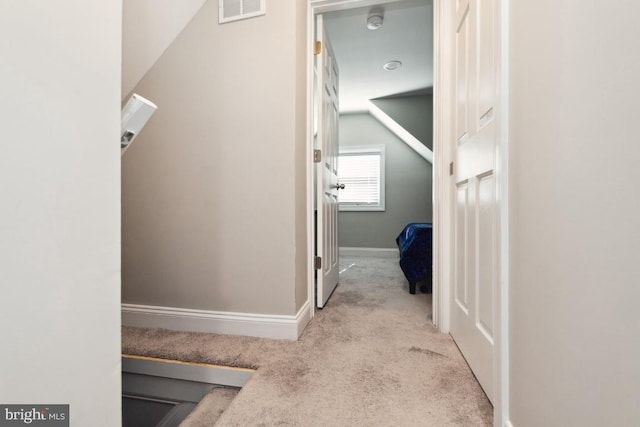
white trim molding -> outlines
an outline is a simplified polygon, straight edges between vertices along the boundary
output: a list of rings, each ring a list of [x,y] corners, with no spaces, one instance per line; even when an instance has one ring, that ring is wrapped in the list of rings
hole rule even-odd
[[[297,340],[300,335],[310,320],[309,302],[307,301],[298,311],[296,315],[273,315],[226,312],[131,304],[122,304],[122,324],[128,326],[152,328],[161,328],[180,331],[212,333],[231,335],[249,336],[274,339]]]
[[[498,425],[502,420],[507,427],[513,427],[510,419],[511,415],[510,388],[510,327],[509,305],[510,295],[510,210],[509,171],[510,144],[509,133],[510,126],[509,105],[509,94],[510,80],[509,69],[510,47],[509,39],[510,31],[509,23],[510,9],[510,0],[500,0],[498,4],[499,10],[500,54],[499,77],[500,85],[499,89],[500,97],[499,102],[501,123],[497,162],[499,185],[500,210],[498,214],[499,220],[499,273],[497,304],[497,343],[494,369],[496,370],[496,388],[498,397],[494,411],[494,419]]]
[[[339,247],[339,256],[358,256],[365,257],[388,258],[399,258],[399,252],[398,248],[377,248],[355,247]]]
[[[451,180],[449,169],[451,158],[450,142],[452,126],[449,113],[452,107],[453,67],[451,32],[453,6],[451,2],[434,1],[434,84],[433,99],[434,103],[433,152],[435,160],[433,165],[434,175],[432,191],[433,195],[433,322],[440,332],[449,334],[452,273],[451,272],[452,243],[452,219],[454,215],[450,191]]]

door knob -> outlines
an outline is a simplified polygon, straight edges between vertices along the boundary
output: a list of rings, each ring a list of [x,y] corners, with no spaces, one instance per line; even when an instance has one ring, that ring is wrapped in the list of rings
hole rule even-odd
[[[339,190],[345,189],[345,184],[338,184],[332,187],[335,188]]]

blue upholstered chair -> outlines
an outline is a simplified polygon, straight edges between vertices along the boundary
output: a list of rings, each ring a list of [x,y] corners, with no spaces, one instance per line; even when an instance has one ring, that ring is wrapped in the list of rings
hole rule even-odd
[[[400,266],[405,276],[409,282],[411,294],[415,294],[416,283],[431,278],[432,268],[432,223],[409,223],[404,228],[402,232],[396,239],[400,254]],[[424,291],[430,291],[430,284]]]

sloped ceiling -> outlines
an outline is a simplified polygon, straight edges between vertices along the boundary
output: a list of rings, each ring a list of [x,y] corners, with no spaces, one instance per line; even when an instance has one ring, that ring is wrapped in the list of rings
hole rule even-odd
[[[187,25],[204,4],[206,0],[123,0],[122,75],[122,84],[121,99],[125,98]]]
[[[387,114],[392,119],[409,132],[423,144],[432,151],[433,147],[432,134],[433,129],[432,118],[433,111],[432,104],[433,101],[431,91],[422,91],[426,93],[415,94],[415,93],[396,95],[389,97],[380,98],[371,100],[371,102]]]

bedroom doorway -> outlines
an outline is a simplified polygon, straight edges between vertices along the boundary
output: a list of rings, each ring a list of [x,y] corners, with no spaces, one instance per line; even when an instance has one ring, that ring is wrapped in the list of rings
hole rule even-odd
[[[507,195],[506,191],[508,159],[505,155],[507,146],[507,110],[499,107],[505,103],[508,92],[506,59],[508,18],[505,1],[495,0],[481,3],[477,0],[453,2],[435,0],[431,3],[434,9],[434,100],[433,221],[434,227],[433,322],[442,333],[449,333],[451,314],[456,297],[456,256],[460,257],[459,244],[454,226],[456,222],[456,187],[450,178],[458,165],[453,164],[456,147],[465,140],[455,140],[455,127],[465,115],[460,115],[467,107],[453,94],[469,86],[458,79],[462,75],[472,75],[459,72],[463,57],[456,57],[455,51],[462,52],[466,43],[486,42],[487,35],[494,44],[496,82],[495,86],[500,94],[495,108],[480,118],[480,125],[488,121],[494,121],[499,134],[496,144],[499,153],[496,157],[496,192],[497,198],[495,227],[490,234],[496,243],[493,254],[497,257],[495,270],[496,286],[492,304],[495,318],[494,349],[492,359],[488,362],[493,366],[492,381],[494,388],[494,417],[499,424],[505,418],[508,411],[508,301],[507,297],[508,275],[508,240],[505,232],[508,223],[507,212]],[[313,45],[314,18],[316,14],[354,9],[360,7],[389,6],[411,1],[407,0],[350,1],[344,0],[309,0],[308,35],[309,46]],[[456,34],[455,22],[471,11],[475,14],[470,22],[477,22],[476,18],[482,14],[491,21],[496,33],[486,34],[486,26],[471,25],[463,38]],[[313,202],[310,192],[308,213],[309,253],[313,254]],[[308,158],[312,159],[314,118],[309,112],[307,146]],[[315,295],[313,262],[309,262],[308,272],[309,294],[312,299]],[[312,190],[313,176],[313,163],[309,160],[307,167],[308,188]],[[312,99],[312,87],[313,76],[308,75],[308,99]],[[307,64],[312,64],[312,55],[309,51]]]
[[[376,196],[345,207],[344,202],[335,216],[341,224],[334,240],[339,241],[340,252],[350,254],[397,257],[398,251],[395,240],[407,223],[415,222],[432,222],[433,136],[433,48],[433,3],[428,0],[374,1],[357,2],[310,2],[324,4],[310,18],[313,44],[318,33],[316,14],[322,20],[335,51],[339,73],[340,107],[340,139],[342,163],[359,161],[376,156],[378,186]],[[314,259],[321,270],[312,272],[318,287],[309,287],[309,293],[321,298],[317,305],[321,308],[327,296],[324,287],[325,270],[334,264],[330,250],[318,255],[318,249],[331,241],[330,225],[323,218],[331,219],[324,204],[333,195],[319,187],[325,180],[314,175],[315,165],[310,165],[314,192],[314,241],[311,252],[323,259]],[[310,136],[312,150],[318,150],[318,133],[324,130],[322,124],[327,114],[312,114],[313,132]],[[345,181],[340,183],[350,188],[334,192],[347,195],[357,179]],[[375,29],[368,28],[368,21],[379,17],[383,23]],[[309,63],[316,66],[318,58],[313,56]],[[366,188],[368,198],[373,189]],[[315,82],[313,91],[319,87]]]

